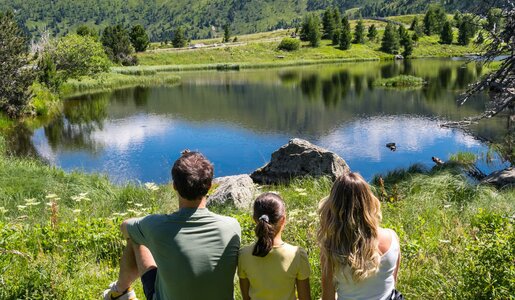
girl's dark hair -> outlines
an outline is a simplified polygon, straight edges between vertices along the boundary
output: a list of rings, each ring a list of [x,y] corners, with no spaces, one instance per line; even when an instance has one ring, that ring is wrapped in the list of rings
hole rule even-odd
[[[269,193],[264,193],[257,197],[254,203],[253,212],[254,210],[253,217],[257,224],[255,228],[255,233],[258,239],[252,253],[255,256],[264,257],[272,250],[274,237],[277,233],[279,220],[285,215],[285,204],[281,197],[277,194],[268,192]]]

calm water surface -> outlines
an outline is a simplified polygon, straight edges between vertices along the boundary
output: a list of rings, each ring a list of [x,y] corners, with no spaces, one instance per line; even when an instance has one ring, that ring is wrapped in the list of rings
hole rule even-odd
[[[488,148],[473,136],[493,137],[501,135],[506,126],[502,117],[473,128],[473,134],[438,126],[445,120],[457,120],[480,113],[484,109],[486,97],[479,97],[461,108],[455,104],[455,96],[481,74],[482,70],[475,66],[463,67],[463,62],[448,60],[416,60],[411,62],[374,62],[233,72],[196,72],[181,74],[183,80],[181,86],[171,87],[135,88],[71,99],[66,102],[63,115],[40,128],[26,132],[18,148],[30,148],[53,164],[68,170],[80,169],[89,172],[103,172],[116,182],[134,181],[163,183],[170,180],[169,169],[183,149],[200,150],[215,164],[215,176],[222,176],[251,172],[269,161],[271,153],[294,137],[303,138],[337,153],[344,158],[353,170],[361,172],[369,180],[375,174],[417,163],[432,166],[431,155],[447,160],[451,154],[461,150],[485,154]],[[401,74],[411,74],[424,78],[429,83],[423,89],[397,90],[378,88],[373,84],[376,79],[395,76]],[[397,142],[398,150],[394,153],[384,146],[389,142]],[[489,166],[481,164],[483,170],[488,171]]]

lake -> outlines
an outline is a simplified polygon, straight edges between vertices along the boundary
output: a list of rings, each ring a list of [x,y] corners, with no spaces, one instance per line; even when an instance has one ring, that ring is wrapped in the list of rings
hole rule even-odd
[[[170,180],[170,168],[183,149],[200,150],[215,164],[215,177],[251,172],[269,161],[271,153],[294,137],[302,138],[335,152],[345,159],[353,171],[358,171],[370,180],[376,174],[418,163],[432,167],[432,155],[446,160],[454,153],[461,151],[472,152],[484,157],[489,149],[480,139],[494,140],[506,133],[506,119],[495,118],[472,128],[469,132],[441,127],[442,122],[479,114],[485,107],[487,95],[479,96],[460,108],[456,103],[455,97],[482,74],[482,68],[473,64],[465,66],[463,61],[447,59],[384,62],[366,62],[274,69],[221,72],[211,71],[181,73],[182,84],[174,87],[132,88],[74,98],[65,101],[63,115],[34,130],[17,130],[14,146],[16,152],[26,153],[32,151],[49,162],[68,171],[76,169],[107,174],[114,182],[123,183],[128,181],[165,183]],[[376,79],[393,77],[400,74],[408,74],[424,78],[428,84],[422,88],[401,90],[374,86]],[[486,173],[502,164],[494,159],[493,166],[481,160],[479,167]],[[397,151],[391,151],[384,145],[390,142],[397,143]]]

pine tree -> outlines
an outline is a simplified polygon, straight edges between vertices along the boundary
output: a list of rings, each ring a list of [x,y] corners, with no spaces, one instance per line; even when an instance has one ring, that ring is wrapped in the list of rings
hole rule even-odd
[[[368,32],[367,36],[370,41],[375,41],[377,39],[378,33],[378,32],[374,24],[373,24],[368,27]]]
[[[365,29],[362,18],[360,21],[359,19],[355,28],[354,35],[354,40],[353,42],[357,44],[364,44],[365,42],[365,32],[364,34]]]
[[[444,25],[440,34],[440,43],[445,44],[452,44],[453,40],[453,33],[452,26],[450,21],[446,21]]]
[[[447,16],[443,7],[439,5],[430,5],[426,14],[424,18],[424,30],[425,34],[430,35],[440,33],[444,24],[447,19]]]
[[[320,22],[319,17],[313,14],[308,14],[310,15],[305,16],[301,28],[300,39],[303,41],[308,41],[312,47],[319,47],[322,34],[320,28]]]
[[[187,40],[185,36],[184,30],[182,27],[178,27],[174,32],[174,36],[172,40],[172,44],[174,48],[182,48],[186,46]]]
[[[350,24],[348,19],[345,15],[342,20],[342,31],[340,35],[339,46],[340,44],[340,49],[345,50],[346,50],[350,49],[352,37],[350,29]]]
[[[475,34],[477,29],[475,23],[474,17],[470,14],[466,14],[462,16],[462,18],[461,22],[458,28],[459,32],[458,37],[458,43],[461,45],[468,45]]]
[[[399,36],[398,32],[395,28],[395,27],[392,23],[388,23],[385,29],[385,30],[382,41],[381,46],[382,51],[392,54],[398,53],[400,46]]]
[[[418,17],[415,17],[412,22],[411,27],[410,25],[410,30],[414,31],[415,35],[416,33],[417,41],[419,37],[423,36],[424,32],[424,30],[422,26],[420,21],[419,21]]]
[[[24,113],[32,95],[29,88],[33,81],[35,76],[32,68],[28,67],[29,63],[28,56],[29,58],[27,43],[12,13],[9,12],[5,14],[0,13],[0,56],[1,60],[0,65],[0,111],[6,112],[9,117],[16,117],[20,116]]]
[[[137,58],[133,55],[134,49],[130,41],[129,33],[120,25],[115,26],[109,26],[105,28],[102,34],[101,41],[105,51],[111,60],[116,63],[120,63],[123,65],[133,65],[137,63]]]
[[[99,37],[97,31],[93,28],[86,25],[82,25],[77,28],[76,33],[81,36],[90,36],[94,38],[97,42]]]
[[[402,45],[404,49],[403,54],[404,57],[407,57],[411,55],[413,51],[413,41],[411,37],[408,32],[403,25],[400,25],[398,29],[399,36],[400,40],[400,44]]]
[[[326,39],[332,40],[334,32],[336,29],[336,24],[333,13],[333,9],[329,7],[324,11],[322,19],[323,31],[323,38]]]
[[[229,24],[225,24],[223,27],[224,31],[224,36],[222,42],[225,43],[229,43],[230,41],[230,37],[231,37]]]
[[[138,25],[133,26],[130,33],[130,39],[132,44],[135,49],[136,52],[144,52],[147,48],[150,42],[149,43],[149,38],[147,33],[142,25],[136,24]]]

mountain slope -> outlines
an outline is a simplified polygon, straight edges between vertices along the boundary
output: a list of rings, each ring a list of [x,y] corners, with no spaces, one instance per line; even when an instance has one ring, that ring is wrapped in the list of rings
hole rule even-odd
[[[31,34],[37,34],[48,28],[54,35],[62,35],[74,30],[78,25],[87,24],[99,29],[112,24],[122,24],[128,27],[136,23],[143,24],[154,41],[171,40],[173,30],[178,26],[184,26],[189,38],[201,38],[213,36],[221,36],[221,26],[230,22],[232,33],[237,34],[265,31],[297,24],[304,14],[311,11],[318,11],[334,4],[343,11],[352,8],[363,7],[362,16],[423,12],[428,4],[434,2],[442,2],[448,11],[467,10],[484,0],[378,0],[217,0],[51,0],[0,0],[0,11],[14,10],[18,19]]]

